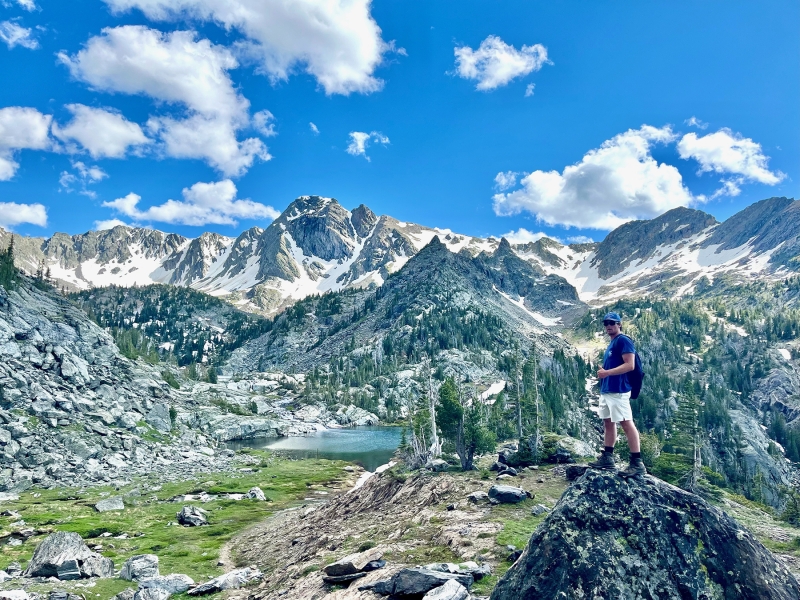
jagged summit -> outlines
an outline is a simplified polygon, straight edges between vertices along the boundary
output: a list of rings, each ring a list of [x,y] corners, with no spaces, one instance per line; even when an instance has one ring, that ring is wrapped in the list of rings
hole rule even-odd
[[[530,243],[511,244],[508,239],[478,238],[404,222],[387,215],[377,215],[364,204],[348,211],[334,198],[312,195],[297,197],[267,228],[252,227],[234,238],[208,233],[190,239],[152,229],[122,226],[78,235],[58,233],[49,238],[16,238],[16,264],[31,274],[44,262],[57,284],[74,290],[114,284],[124,286],[164,283],[187,286],[219,296],[229,296],[242,306],[272,314],[308,295],[355,287],[379,286],[437,236],[440,244],[451,252],[473,257],[481,255],[522,259],[542,276],[558,276],[575,288],[582,302],[604,302],[623,295],[659,294],[680,295],[691,291],[699,280],[727,273],[743,280],[758,276],[777,276],[800,269],[800,202],[786,198],[773,198],[758,202],[720,224],[711,215],[695,209],[676,208],[652,220],[632,221],[614,230],[600,243],[566,245],[547,236]],[[0,244],[8,244],[9,233],[0,230]]]
[[[607,598],[675,600],[693,599],[768,600],[795,600],[800,597],[800,586],[792,574],[749,532],[743,529],[730,517],[701,498],[649,476],[643,480],[624,480],[614,473],[589,470],[566,491],[551,513],[533,534],[523,554],[499,582],[490,600],[577,598]]]

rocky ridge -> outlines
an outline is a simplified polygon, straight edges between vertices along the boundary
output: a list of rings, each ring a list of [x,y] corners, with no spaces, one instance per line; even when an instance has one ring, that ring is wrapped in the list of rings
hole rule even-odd
[[[466,252],[471,256],[497,250],[502,240],[459,235],[448,230],[401,222],[387,215],[377,216],[365,205],[347,211],[335,199],[302,195],[265,229],[253,227],[232,238],[207,232],[194,239],[147,229],[124,227],[72,236],[58,232],[48,239],[16,237],[18,266],[33,274],[41,264],[50,269],[55,283],[72,290],[111,285],[127,286],[160,283],[187,286],[229,299],[251,310],[273,314],[307,296],[328,291],[380,285],[426,245],[436,234],[451,252]],[[550,238],[510,246],[515,254],[546,274],[565,278],[584,302],[603,302],[622,294],[686,294],[705,276],[711,278],[727,272],[745,280],[798,270],[797,256],[800,251],[800,203],[788,198],[771,198],[752,205],[720,224],[712,216],[695,209],[677,208],[651,220],[629,222],[614,230],[599,244],[574,244],[567,246]],[[0,244],[7,245],[10,233],[0,231]]]

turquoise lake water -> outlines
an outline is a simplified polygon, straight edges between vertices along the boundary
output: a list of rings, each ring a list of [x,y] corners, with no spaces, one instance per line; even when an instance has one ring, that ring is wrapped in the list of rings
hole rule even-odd
[[[247,448],[272,450],[294,458],[320,458],[349,461],[360,464],[369,471],[373,471],[378,467],[389,462],[399,445],[402,433],[402,427],[384,427],[376,426],[325,430],[309,436],[277,438],[260,438],[248,440],[238,440],[225,443],[226,447],[235,450]]]

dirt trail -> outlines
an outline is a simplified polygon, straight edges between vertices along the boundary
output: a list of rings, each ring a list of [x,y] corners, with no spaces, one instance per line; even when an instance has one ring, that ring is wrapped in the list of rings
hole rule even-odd
[[[478,473],[464,474],[436,474],[422,473],[399,477],[388,472],[373,477],[358,491],[342,494],[322,505],[284,513],[279,519],[270,519],[244,532],[232,541],[231,552],[239,564],[256,564],[266,575],[259,588],[239,591],[232,596],[244,600],[273,600],[279,598],[298,600],[372,600],[380,597],[370,592],[358,592],[359,585],[387,578],[402,567],[444,561],[480,560],[496,566],[509,552],[497,546],[494,538],[503,527],[493,516],[488,505],[475,506],[465,500],[472,491],[487,491],[494,480],[481,480]],[[346,589],[332,589],[322,581],[321,567],[347,555],[367,548],[381,551],[389,564],[384,568],[371,573]],[[539,493],[550,506],[555,502],[566,483],[563,478],[549,473],[531,472],[529,476],[518,477],[513,483]],[[530,509],[520,508],[522,518]]]

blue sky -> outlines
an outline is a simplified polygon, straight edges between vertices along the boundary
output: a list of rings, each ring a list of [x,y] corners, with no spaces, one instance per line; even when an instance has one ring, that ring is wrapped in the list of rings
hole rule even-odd
[[[474,235],[514,234],[521,241],[540,231],[563,240],[602,237],[610,229],[631,218],[650,218],[678,205],[694,206],[723,219],[755,201],[772,196],[797,197],[800,160],[800,42],[796,33],[800,7],[796,2],[577,3],[516,1],[344,0],[333,1],[296,0],[287,8],[278,0],[0,0],[0,62],[5,83],[0,90],[0,225],[24,234],[80,233],[118,221],[194,236],[205,230],[231,235],[253,225],[265,226],[299,194],[333,196],[350,209],[363,202],[379,214]]]

